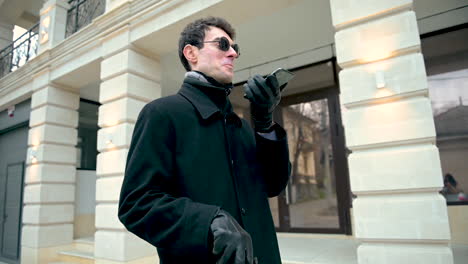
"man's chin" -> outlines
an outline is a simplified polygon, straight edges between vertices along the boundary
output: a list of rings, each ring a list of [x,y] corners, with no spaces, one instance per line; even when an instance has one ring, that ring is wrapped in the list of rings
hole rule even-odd
[[[224,84],[228,84],[232,83],[233,77],[234,76],[221,76],[223,77],[215,78],[219,83]]]
[[[230,80],[222,81],[219,83],[226,84],[232,84],[232,79],[228,79]]]

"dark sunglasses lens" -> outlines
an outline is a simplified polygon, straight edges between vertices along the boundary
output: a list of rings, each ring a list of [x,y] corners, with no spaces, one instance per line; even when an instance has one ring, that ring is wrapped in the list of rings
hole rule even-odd
[[[240,54],[240,52],[238,44],[233,44],[232,47],[239,56]]]
[[[240,55],[239,48],[238,44],[234,44],[231,46],[228,39],[224,37],[221,37],[219,41],[219,46],[220,50],[225,51],[227,51],[232,47],[238,55],[238,56]]]
[[[228,51],[230,47],[229,42],[229,40],[227,38],[223,37],[220,39],[219,46],[222,51]]]

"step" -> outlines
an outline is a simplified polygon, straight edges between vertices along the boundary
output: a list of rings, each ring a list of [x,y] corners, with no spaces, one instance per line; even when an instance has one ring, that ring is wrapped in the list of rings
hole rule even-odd
[[[88,252],[94,252],[94,237],[86,237],[84,238],[78,238],[74,240],[73,245],[73,246],[76,250]]]
[[[94,254],[93,252],[77,250],[65,250],[67,251],[62,251],[58,252],[59,257],[60,261],[67,263],[82,264],[94,264]]]

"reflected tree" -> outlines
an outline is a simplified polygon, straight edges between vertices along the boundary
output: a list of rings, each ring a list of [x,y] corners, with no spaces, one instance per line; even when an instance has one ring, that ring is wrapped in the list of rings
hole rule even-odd
[[[323,100],[303,103],[289,106],[282,111],[285,116],[285,126],[288,131],[292,169],[292,176],[291,183],[287,190],[288,199],[292,203],[310,199],[318,199],[322,198],[328,194],[327,185],[325,181],[330,174],[328,166],[330,153],[329,146],[329,137],[327,101]]]

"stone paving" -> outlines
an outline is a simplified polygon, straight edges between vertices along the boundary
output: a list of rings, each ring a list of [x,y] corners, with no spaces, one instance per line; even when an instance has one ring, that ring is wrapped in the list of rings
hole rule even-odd
[[[283,264],[358,264],[356,250],[358,246],[358,242],[351,236],[337,235],[303,234],[283,233],[278,233],[278,238]],[[454,257],[454,264],[468,264],[468,245],[456,244],[452,244],[452,248]]]

